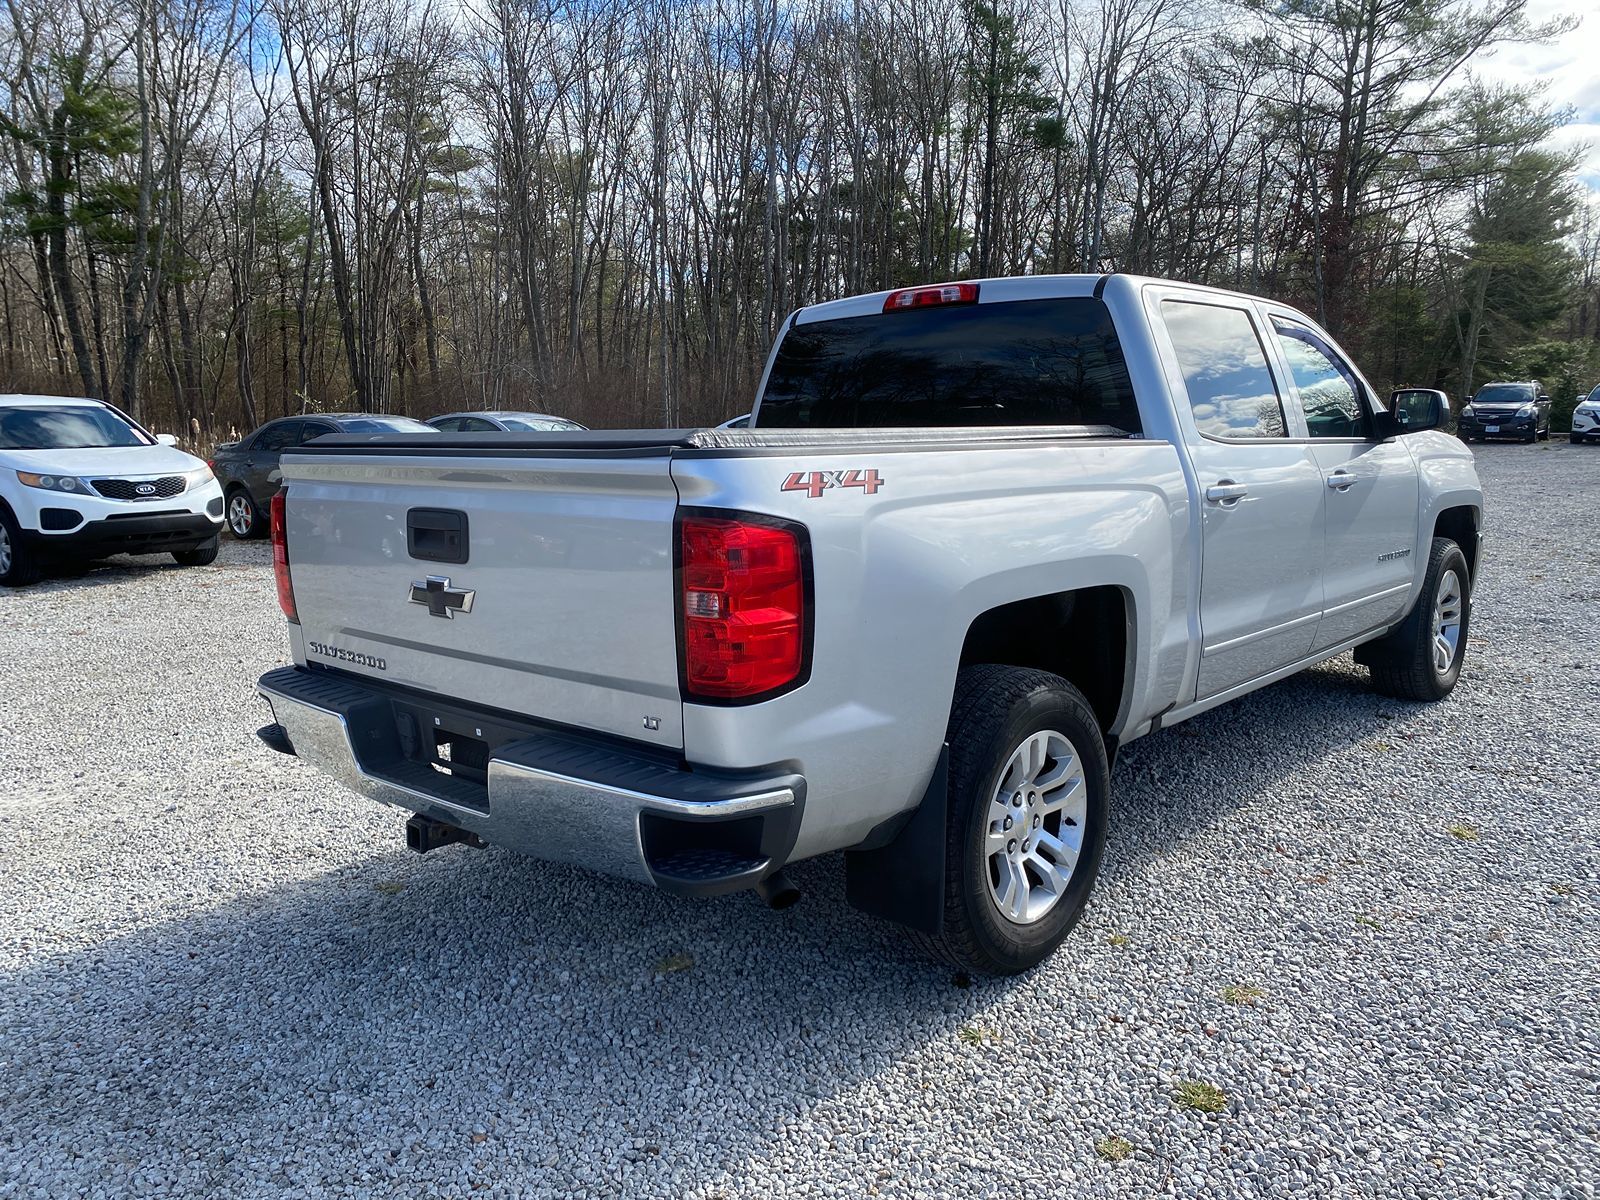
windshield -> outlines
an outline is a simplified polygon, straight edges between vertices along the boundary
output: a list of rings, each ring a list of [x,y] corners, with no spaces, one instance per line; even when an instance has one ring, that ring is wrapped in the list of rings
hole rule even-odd
[[[340,430],[347,433],[438,432],[434,427],[419,421],[401,417],[368,417],[339,421]]]
[[[1586,402],[1591,403],[1600,403],[1600,385],[1597,385],[1588,395]]]
[[[1111,425],[1135,434],[1141,429],[1137,405],[1117,336],[1104,303],[1082,297],[941,306],[796,324],[783,336],[753,423],[758,428],[1016,426],[1023,425]]]
[[[537,431],[573,431],[585,429],[580,424],[560,418],[533,418],[505,416],[499,418],[508,430]]]
[[[29,407],[0,407],[0,450],[70,449],[151,445],[152,441],[109,409],[89,406]]]
[[[1532,400],[1532,391],[1527,384],[1491,384],[1483,386],[1473,399],[1473,404],[1522,404]]]

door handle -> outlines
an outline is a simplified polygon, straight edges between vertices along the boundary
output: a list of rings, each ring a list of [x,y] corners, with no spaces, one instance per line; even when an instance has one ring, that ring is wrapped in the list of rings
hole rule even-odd
[[[1248,494],[1248,486],[1226,479],[1206,488],[1205,499],[1224,507],[1231,507],[1237,505],[1240,499]]]
[[[1342,492],[1346,490],[1359,480],[1358,476],[1341,468],[1334,471],[1326,477],[1326,484],[1331,489]]]

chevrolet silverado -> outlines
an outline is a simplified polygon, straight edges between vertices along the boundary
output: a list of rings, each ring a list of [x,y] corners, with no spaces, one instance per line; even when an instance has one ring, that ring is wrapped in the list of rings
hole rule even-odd
[[[848,900],[903,927],[966,970],[1020,972],[1050,954],[1082,915],[1106,845],[1110,768],[1119,747],[1352,648],[1380,691],[1415,701],[1442,700],[1455,686],[1467,645],[1482,499],[1471,452],[1439,429],[1447,413],[1428,397],[1391,409],[1325,331],[1297,310],[1255,296],[1115,274],[988,279],[859,296],[803,308],[786,320],[770,355],[748,429],[330,436],[286,454],[271,517],[275,568],[294,661],[259,680],[274,717],[260,736],[368,796],[407,811],[411,847],[494,844],[690,895],[753,888],[776,905],[794,898],[786,863],[844,850]]]

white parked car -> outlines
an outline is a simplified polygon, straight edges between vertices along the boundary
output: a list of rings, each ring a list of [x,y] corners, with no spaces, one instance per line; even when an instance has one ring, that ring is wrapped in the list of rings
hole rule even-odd
[[[175,437],[152,434],[112,406],[97,400],[34,395],[0,395],[0,586],[33,583],[52,562],[91,560],[117,554],[170,553],[180,565],[205,565],[215,560],[223,517],[222,491],[205,462],[176,448]]]
[[[1600,440],[1600,386],[1596,386],[1575,408],[1572,418],[1569,439],[1575,445],[1592,439]]]

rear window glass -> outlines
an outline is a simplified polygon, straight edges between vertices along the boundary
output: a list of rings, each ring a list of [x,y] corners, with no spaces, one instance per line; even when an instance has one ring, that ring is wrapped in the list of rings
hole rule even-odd
[[[1138,410],[1120,345],[1104,303],[1090,298],[1063,298],[917,309],[795,325],[783,337],[753,424],[760,428],[944,427],[1031,425],[1110,425],[1134,434],[1141,431]]]
[[[506,416],[499,418],[508,430],[535,431],[581,431],[585,428],[578,423],[558,418],[531,418]]]
[[[362,418],[345,419],[340,422],[340,429],[345,433],[438,432],[436,428],[425,423],[407,418],[378,416]]]

